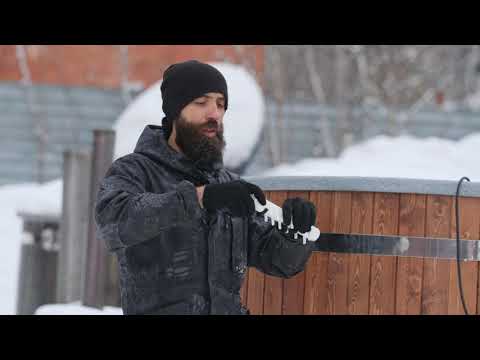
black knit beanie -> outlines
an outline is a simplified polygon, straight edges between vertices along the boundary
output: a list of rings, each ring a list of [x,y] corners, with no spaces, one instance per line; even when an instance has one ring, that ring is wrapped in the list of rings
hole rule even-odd
[[[171,133],[173,125],[173,121],[178,117],[184,107],[195,99],[204,95],[210,92],[217,92],[223,94],[225,99],[225,111],[228,106],[228,92],[226,80],[219,70],[212,66],[195,60],[192,60],[170,65],[164,73],[161,87],[162,99],[163,103],[162,108],[166,116],[162,120],[162,125],[164,132],[165,138],[168,139]]]

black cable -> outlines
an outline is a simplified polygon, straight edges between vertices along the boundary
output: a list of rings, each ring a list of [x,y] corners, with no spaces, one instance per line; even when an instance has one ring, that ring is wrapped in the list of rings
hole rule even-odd
[[[460,238],[459,215],[459,211],[458,200],[461,183],[465,180],[470,181],[469,177],[462,177],[458,183],[457,188],[455,203],[456,217],[456,232],[457,254],[457,270],[458,280],[460,295],[464,311],[466,315],[469,315],[466,305],[464,297],[462,282],[461,272],[460,259]]]

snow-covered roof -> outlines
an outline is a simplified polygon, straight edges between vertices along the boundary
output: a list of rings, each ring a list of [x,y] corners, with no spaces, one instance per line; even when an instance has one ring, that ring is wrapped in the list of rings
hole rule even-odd
[[[227,167],[234,168],[242,164],[249,156],[260,136],[264,121],[264,100],[262,91],[256,80],[243,66],[226,63],[209,63],[218,69],[225,77],[227,81],[229,94],[229,106],[224,118],[225,139],[227,144],[224,156],[224,162]],[[144,91],[129,105],[119,117],[114,126],[116,132],[115,159],[132,152],[141,133],[146,125],[151,124],[161,125],[161,120],[164,116],[160,89],[161,79]]]

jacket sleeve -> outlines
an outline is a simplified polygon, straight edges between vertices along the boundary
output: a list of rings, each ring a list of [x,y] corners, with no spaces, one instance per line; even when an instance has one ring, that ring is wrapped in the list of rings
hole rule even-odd
[[[201,217],[201,210],[194,185],[187,181],[180,182],[173,191],[158,194],[146,191],[146,179],[142,176],[143,172],[141,166],[133,159],[122,158],[116,161],[109,170],[100,185],[95,206],[95,218],[99,235],[106,243],[109,250],[113,251],[140,243],[153,238],[164,229],[179,223],[184,223]]]
[[[299,236],[298,241],[291,239],[269,223],[264,221],[263,215],[256,214],[250,218],[248,233],[248,265],[256,268],[262,272],[273,276],[285,278],[290,278],[303,271],[314,247],[314,243],[309,241],[304,246]]]

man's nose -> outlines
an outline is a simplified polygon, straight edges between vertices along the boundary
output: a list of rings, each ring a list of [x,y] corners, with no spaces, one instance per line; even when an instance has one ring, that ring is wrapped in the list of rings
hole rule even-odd
[[[212,118],[218,121],[221,117],[222,113],[222,109],[218,106],[215,104],[213,104],[210,108],[209,110],[208,117]]]

